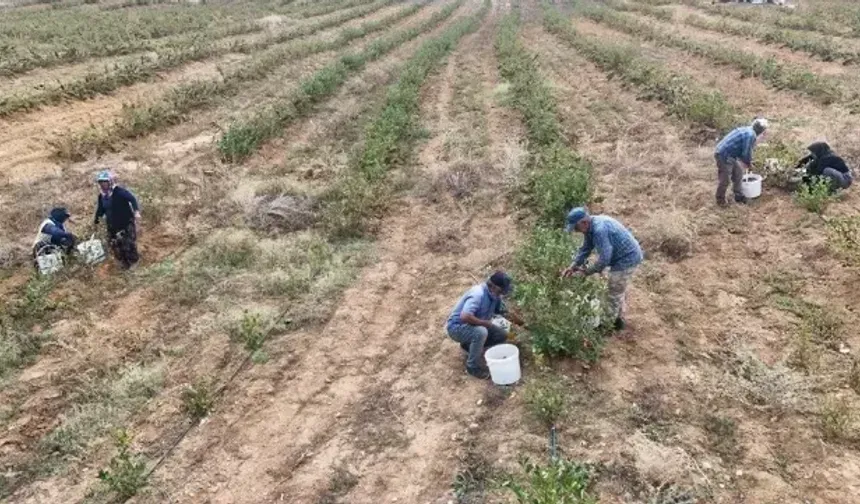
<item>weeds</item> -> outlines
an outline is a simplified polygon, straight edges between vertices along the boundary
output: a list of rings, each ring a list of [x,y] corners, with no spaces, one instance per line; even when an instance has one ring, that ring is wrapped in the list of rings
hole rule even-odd
[[[564,459],[560,457],[546,465],[539,465],[526,460],[521,463],[525,473],[525,477],[519,481],[511,479],[504,482],[503,486],[511,491],[515,495],[517,504],[597,504],[597,498],[591,495],[590,488],[592,484],[592,470],[587,466]]]
[[[259,314],[251,313],[245,310],[241,319],[229,326],[229,333],[231,340],[242,343],[246,350],[253,353],[261,350],[266,338],[266,334]]]
[[[259,249],[253,240],[249,238],[231,239],[226,237],[222,239],[214,240],[197,253],[197,261],[202,265],[208,266],[217,269],[225,270],[238,269],[246,269],[250,267],[257,261],[259,253]]]
[[[848,405],[845,401],[838,398],[828,398],[823,402],[820,412],[820,427],[825,439],[832,441],[848,440],[851,436],[851,430],[853,419],[853,413]]]
[[[375,41],[362,51],[345,55],[300,82],[299,89],[267,110],[258,112],[248,120],[231,125],[218,142],[218,148],[224,161],[237,162],[247,157],[264,142],[280,133],[286,125],[308,112],[312,106],[331,95],[346,79],[352,73],[360,70],[369,62],[376,60],[402,44],[437,26],[452,15],[462,4],[464,0],[459,0],[436,13],[428,20],[418,26],[403,30],[390,36]]]
[[[828,245],[848,263],[853,266],[860,266],[860,217],[850,216],[848,217],[834,217],[827,220],[827,239]]]
[[[638,49],[631,46],[624,46],[583,36],[577,33],[567,20],[556,11],[546,7],[544,14],[544,24],[546,29],[582,53],[589,59],[612,76],[619,76],[627,82],[640,88],[645,99],[658,101],[666,105],[670,113],[681,119],[721,133],[730,130],[738,121],[739,113],[730,106],[723,95],[716,91],[707,92],[699,89],[692,79],[669,72],[658,64],[646,62]]]
[[[696,239],[697,229],[693,220],[688,213],[676,209],[655,211],[649,218],[641,232],[643,246],[648,250],[659,251],[671,260],[678,261],[692,255],[694,243]]]
[[[550,376],[545,376],[531,380],[524,389],[524,400],[533,416],[547,426],[552,426],[564,415],[566,408],[565,388],[558,377]]]
[[[328,485],[326,489],[317,499],[315,504],[338,504],[340,498],[348,494],[350,490],[356,486],[359,481],[359,477],[354,474],[345,466],[337,466],[333,471],[329,479]]]
[[[215,399],[213,393],[212,383],[207,380],[199,380],[192,385],[188,385],[182,392],[181,397],[184,411],[194,420],[200,420],[208,416],[214,406]]]
[[[739,444],[737,437],[737,425],[735,421],[729,418],[711,415],[706,415],[704,422],[704,429],[708,435],[711,448],[726,462],[732,464],[736,463],[741,456],[743,452],[742,448]]]
[[[795,194],[795,199],[799,205],[811,212],[818,214],[822,214],[833,198],[831,194],[831,188],[829,180],[824,177],[815,177],[812,181],[800,185]]]
[[[799,150],[781,140],[772,140],[764,144],[757,146],[754,153],[753,165],[759,168],[761,175],[767,179],[768,185],[791,191],[796,183],[796,176],[794,168]]]
[[[391,189],[384,179],[389,170],[406,156],[406,143],[415,136],[417,130],[415,120],[419,111],[419,91],[426,77],[455,46],[464,35],[477,29],[480,21],[489,10],[489,3],[485,2],[481,10],[476,14],[455,23],[436,38],[425,42],[406,63],[397,82],[390,88],[384,106],[378,117],[368,126],[363,149],[350,168],[327,194],[324,222],[327,229],[334,237],[345,238],[360,236],[373,228],[369,221],[384,208],[386,197]],[[414,29],[380,42],[378,49],[369,46],[362,58],[388,50],[389,45],[402,38],[411,36]],[[438,21],[430,20],[426,26],[441,22],[442,18],[449,16],[462,2],[458,2],[448,6],[437,14]]]

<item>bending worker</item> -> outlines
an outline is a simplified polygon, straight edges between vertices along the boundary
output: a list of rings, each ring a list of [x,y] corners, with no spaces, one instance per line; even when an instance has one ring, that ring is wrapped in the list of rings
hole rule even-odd
[[[823,177],[829,182],[831,192],[835,192],[840,189],[846,189],[853,184],[853,176],[850,169],[842,158],[836,154],[826,142],[815,142],[806,147],[811,153],[798,161],[795,169],[805,167],[804,183],[809,184],[817,177]]]
[[[39,255],[39,252],[46,247],[53,246],[60,248],[65,253],[71,252],[78,241],[75,235],[69,232],[65,228],[65,224],[71,217],[66,208],[62,207],[58,207],[51,210],[48,218],[41,223],[38,229],[37,236],[34,242],[33,252],[34,258]]]
[[[131,192],[115,183],[115,178],[109,170],[103,170],[97,175],[96,180],[100,190],[97,200],[97,205],[94,224],[99,223],[101,217],[105,217],[109,243],[114,256],[121,264],[124,269],[129,269],[137,264],[139,257],[136,245],[137,233],[137,227],[140,217],[140,213],[137,200]]]
[[[450,338],[459,343],[468,354],[466,365],[467,373],[482,380],[489,377],[489,372],[482,358],[484,349],[506,342],[507,332],[490,321],[496,315],[507,315],[513,323],[522,326],[523,322],[516,314],[508,313],[502,298],[511,292],[512,281],[509,275],[501,271],[497,271],[485,282],[471,287],[456,304],[447,321],[447,332]]]
[[[714,155],[718,170],[718,184],[716,192],[716,203],[720,206],[726,206],[726,192],[731,180],[735,203],[745,204],[747,199],[742,192],[742,177],[750,168],[757,140],[766,130],[769,122],[763,118],[756,118],[750,126],[736,128],[728,134],[717,144]]]
[[[643,254],[639,244],[631,232],[615,219],[602,215],[590,216],[585,208],[579,207],[569,211],[565,231],[569,233],[576,231],[584,235],[583,244],[573,258],[572,264],[561,273],[563,277],[580,276],[588,276],[601,273],[605,268],[610,267],[608,283],[610,315],[615,318],[614,329],[619,332],[625,328],[624,309],[627,288],[635,270],[643,260]],[[595,248],[598,253],[598,261],[589,267],[585,266],[587,259]]]

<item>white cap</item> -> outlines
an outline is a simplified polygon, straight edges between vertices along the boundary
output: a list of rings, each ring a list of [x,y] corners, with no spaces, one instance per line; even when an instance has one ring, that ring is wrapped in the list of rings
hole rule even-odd
[[[767,129],[769,125],[768,119],[764,118],[756,118],[751,125],[754,129],[763,131]]]

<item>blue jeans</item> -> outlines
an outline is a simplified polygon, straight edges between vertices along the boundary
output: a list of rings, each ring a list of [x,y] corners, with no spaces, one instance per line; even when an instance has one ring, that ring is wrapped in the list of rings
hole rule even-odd
[[[448,336],[462,345],[464,349],[468,346],[468,351],[467,368],[475,368],[479,367],[484,349],[506,342],[507,336],[507,332],[500,328],[495,326],[488,328],[480,326],[474,326],[466,324],[458,324],[448,328]]]
[[[839,172],[839,171],[832,168],[826,168],[822,171],[822,175],[830,179],[831,187],[834,191],[838,189],[846,189],[852,185],[853,179],[850,172],[846,173]]]

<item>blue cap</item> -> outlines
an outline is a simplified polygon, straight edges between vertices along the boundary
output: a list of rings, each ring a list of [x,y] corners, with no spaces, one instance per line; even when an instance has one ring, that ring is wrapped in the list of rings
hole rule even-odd
[[[566,223],[565,232],[569,233],[574,230],[574,228],[580,221],[588,216],[587,210],[583,207],[578,207],[571,210],[568,214],[566,219]]]
[[[511,292],[512,284],[512,280],[510,276],[504,272],[500,270],[498,270],[490,277],[489,281],[493,284],[502,289],[502,294],[507,295]]]

